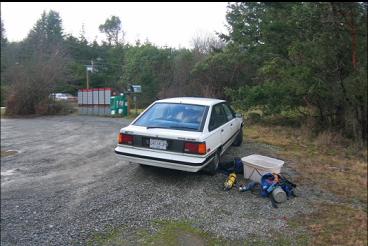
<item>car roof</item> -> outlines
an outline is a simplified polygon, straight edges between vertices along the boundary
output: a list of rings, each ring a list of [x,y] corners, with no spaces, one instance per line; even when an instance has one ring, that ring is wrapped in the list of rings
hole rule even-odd
[[[157,102],[175,103],[192,104],[199,105],[203,105],[210,106],[221,102],[225,102],[225,100],[217,99],[213,98],[195,97],[175,97],[177,98],[172,98],[164,99],[156,101]]]

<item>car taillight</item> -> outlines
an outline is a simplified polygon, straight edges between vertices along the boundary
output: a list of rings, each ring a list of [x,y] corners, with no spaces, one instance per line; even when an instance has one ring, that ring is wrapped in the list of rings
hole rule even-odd
[[[124,133],[119,133],[118,139],[118,143],[120,144],[124,144],[131,145],[133,144],[133,135],[123,134]]]
[[[204,143],[200,143],[186,142],[184,145],[184,152],[187,153],[198,154],[202,154],[200,155],[206,154],[206,144]]]

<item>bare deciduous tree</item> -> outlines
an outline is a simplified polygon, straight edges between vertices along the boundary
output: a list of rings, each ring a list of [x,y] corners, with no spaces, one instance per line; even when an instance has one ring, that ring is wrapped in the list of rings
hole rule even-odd
[[[212,52],[221,50],[225,47],[225,43],[213,34],[205,32],[201,33],[199,33],[192,39],[192,43],[193,49],[196,52],[203,55],[207,55],[211,53]]]
[[[11,84],[6,102],[6,113],[11,115],[20,114],[44,114],[49,112],[49,96],[54,90],[57,84],[61,83],[67,79],[66,72],[67,59],[63,50],[59,47],[53,47],[51,52],[35,52],[29,61],[22,64],[14,64],[7,69],[5,76],[7,81],[11,81]]]

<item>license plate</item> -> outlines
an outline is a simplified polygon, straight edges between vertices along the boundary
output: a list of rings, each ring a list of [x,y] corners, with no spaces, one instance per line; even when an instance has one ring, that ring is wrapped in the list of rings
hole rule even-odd
[[[150,139],[150,148],[156,149],[160,149],[165,150],[167,149],[167,141],[165,140],[154,139]]]

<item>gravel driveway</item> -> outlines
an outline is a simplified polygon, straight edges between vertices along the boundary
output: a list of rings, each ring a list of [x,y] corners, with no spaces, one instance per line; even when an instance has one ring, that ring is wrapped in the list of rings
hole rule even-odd
[[[221,172],[211,177],[203,173],[190,173],[150,167],[145,168],[125,162],[113,154],[119,129],[128,124],[129,120],[86,116],[56,116],[25,119],[1,119],[1,150],[19,150],[15,156],[1,157],[1,245],[58,245],[85,244],[87,239],[97,232],[105,231],[112,227],[125,226],[127,235],[134,232],[136,228],[149,228],[152,221],[164,219],[173,220],[188,220],[193,222],[196,227],[221,237],[233,239],[244,239],[252,235],[269,236],[276,231],[281,232],[288,231],[286,220],[298,214],[311,211],[310,200],[302,196],[290,200],[280,205],[278,209],[274,209],[269,201],[251,193],[241,193],[234,189],[228,192],[223,191],[223,183],[226,178]],[[274,155],[276,150],[269,146],[258,144],[245,143],[242,147],[232,147],[225,158],[229,158],[234,155],[243,156],[254,153]],[[293,173],[286,161],[286,171]]]

